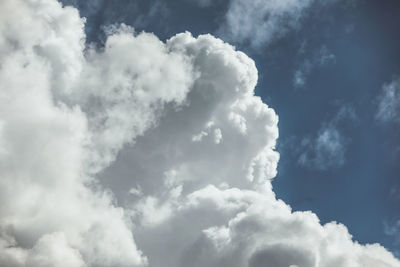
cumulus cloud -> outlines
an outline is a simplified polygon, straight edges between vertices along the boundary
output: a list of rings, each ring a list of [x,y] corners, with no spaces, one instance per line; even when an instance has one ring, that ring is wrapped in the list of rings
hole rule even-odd
[[[396,123],[400,122],[400,80],[396,79],[390,83],[386,84],[382,87],[382,91],[378,98],[378,109],[375,117],[377,121],[386,122],[396,122]]]
[[[270,180],[275,176],[279,155],[275,150],[278,116],[253,92],[257,81],[257,71],[252,60],[226,43],[207,34],[195,38],[189,33],[178,34],[164,43],[151,33],[137,34],[127,26],[110,27],[107,31],[107,40],[102,48],[85,46],[84,20],[80,18],[76,9],[62,6],[54,0],[6,0],[0,2],[0,199],[0,266],[72,266],[114,267],[119,266],[230,266],[352,266],[400,266],[399,262],[380,245],[361,245],[353,241],[345,226],[335,223],[321,225],[316,215],[310,212],[292,212],[290,207],[275,197]]]

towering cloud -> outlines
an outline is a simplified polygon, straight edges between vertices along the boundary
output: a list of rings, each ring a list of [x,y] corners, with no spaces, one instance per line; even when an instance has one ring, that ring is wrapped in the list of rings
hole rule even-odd
[[[360,245],[352,240],[345,226],[335,223],[322,226],[312,212],[292,212],[290,207],[275,197],[270,181],[275,176],[279,155],[274,149],[278,137],[277,116],[253,91],[257,81],[257,71],[252,60],[226,43],[207,34],[195,38],[189,33],[178,34],[164,43],[151,33],[135,34],[133,30],[124,25],[108,29],[108,39],[103,49],[85,45],[84,22],[74,8],[64,7],[54,0],[2,0],[0,4],[0,194],[0,266],[27,266],[31,267],[64,266],[72,267],[165,266],[300,266],[356,266],[400,266],[399,262],[380,245]]]

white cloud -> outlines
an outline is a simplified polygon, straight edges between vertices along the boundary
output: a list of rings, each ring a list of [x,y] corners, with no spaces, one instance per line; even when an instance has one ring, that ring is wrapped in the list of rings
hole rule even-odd
[[[322,45],[317,54],[315,59],[317,63],[321,66],[323,66],[331,62],[336,60],[336,56],[329,50],[328,49],[326,45]]]
[[[383,86],[382,91],[378,99],[378,109],[376,115],[376,119],[383,122],[400,122],[400,80],[397,79],[392,81],[392,82]]]
[[[399,237],[400,229],[400,221],[396,221],[396,222],[391,224],[387,222],[384,222],[385,235],[386,234],[391,236],[395,236],[397,235],[400,242],[400,235]]]
[[[299,69],[300,70],[296,70],[294,74],[293,83],[295,87],[303,87],[306,83],[305,75],[303,71]]]
[[[153,266],[267,266],[272,263],[276,266],[288,266],[292,265],[303,266],[396,266],[400,265],[385,249],[378,245],[371,245],[363,246],[353,242],[346,228],[342,225],[334,222],[321,226],[315,214],[308,212],[298,212],[292,213],[289,207],[281,201],[277,201],[268,186],[257,191],[233,188],[222,190],[212,186],[208,186],[187,196],[176,209],[173,216],[151,231],[140,227],[137,243],[142,244]],[[162,251],[165,245],[167,239],[172,250]],[[157,234],[151,235],[154,230]]]
[[[382,223],[384,223],[384,233],[388,236],[392,237],[394,241],[394,245],[396,246],[396,250],[394,252],[395,256],[398,257],[400,256],[400,220],[392,220],[390,221],[386,220]]]
[[[304,137],[300,143],[300,154],[298,160],[299,164],[306,167],[319,170],[324,170],[343,166],[345,162],[346,146],[348,141],[340,128],[340,123],[344,121],[353,121],[357,119],[353,108],[344,105],[337,113],[333,119],[328,122],[324,122],[314,137]]]
[[[310,59],[306,59],[302,62],[294,73],[293,80],[293,85],[296,87],[305,87],[307,80],[307,76],[309,76],[313,69],[322,67],[328,64],[334,63],[336,59],[335,55],[327,49],[326,45],[322,45],[319,50],[316,50],[313,54]],[[305,43],[302,43],[300,48],[298,54],[303,54],[305,49]]]
[[[289,33],[293,31],[299,30],[304,20],[310,12],[312,8],[323,8],[328,7],[339,2],[346,7],[352,7],[356,4],[357,0],[352,1],[330,0],[255,0],[251,1],[243,0],[228,0],[228,7],[223,20],[217,31],[224,39],[237,43],[250,45],[254,49],[258,50],[285,36]]]
[[[297,28],[303,15],[312,4],[314,0],[306,0],[302,1],[296,0],[282,0],[284,1],[268,0],[246,1],[244,0],[230,0],[228,10],[225,16],[225,21],[219,31],[230,40],[233,40],[237,42],[248,43],[254,48],[258,48],[284,35],[291,29]]]
[[[298,161],[301,165],[316,169],[323,170],[335,167],[339,167],[343,165],[345,161],[345,145],[343,141],[343,137],[339,130],[333,125],[322,126],[314,140],[312,140],[309,138],[304,138],[301,142],[301,146],[304,151],[299,157]]]
[[[63,233],[58,233],[56,232],[51,234],[45,235],[38,240],[36,244],[29,253],[29,254],[26,260],[26,265],[34,267],[39,266],[80,266],[82,267],[87,266],[84,262],[80,254],[77,250],[70,247]]]
[[[300,65],[298,69],[294,72],[293,81],[293,85],[298,88],[300,87],[304,87],[305,86],[307,81],[307,77],[311,72],[314,67],[314,62],[309,61],[311,60],[305,59]]]
[[[278,115],[253,93],[257,80],[257,71],[252,60],[226,43],[207,34],[194,38],[188,33],[179,34],[164,43],[151,33],[135,34],[128,26],[110,28],[104,50],[84,46],[83,22],[74,8],[63,8],[54,0],[6,0],[0,2],[0,158],[0,266],[92,266],[96,267],[137,266],[262,266],[272,262],[277,266],[400,266],[399,262],[380,245],[363,246],[353,241],[343,225],[332,223],[322,226],[315,214],[308,212],[292,212],[289,206],[275,198],[270,181],[275,176],[279,155],[274,151],[278,133]],[[203,132],[209,133],[193,143],[193,136]]]

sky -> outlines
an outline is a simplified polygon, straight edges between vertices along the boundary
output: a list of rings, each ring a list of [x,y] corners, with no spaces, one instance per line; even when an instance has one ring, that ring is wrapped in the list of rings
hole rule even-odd
[[[220,267],[400,267],[400,64],[400,3],[395,0],[167,0],[86,0],[2,0],[0,4],[0,197],[0,266],[11,267],[119,267],[132,266],[173,267],[211,266]]]

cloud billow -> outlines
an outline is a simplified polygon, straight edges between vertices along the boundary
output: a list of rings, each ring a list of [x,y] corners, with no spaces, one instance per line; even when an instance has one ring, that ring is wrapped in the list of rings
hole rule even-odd
[[[74,8],[61,6],[57,1],[4,0],[0,2],[0,198],[0,266],[54,266],[82,267],[87,266],[175,266],[317,266],[400,266],[399,262],[379,244],[361,245],[353,241],[345,226],[333,222],[322,226],[316,215],[310,212],[292,212],[290,206],[275,197],[270,180],[275,177],[279,156],[275,149],[278,132],[278,116],[253,92],[258,79],[254,62],[243,53],[211,35],[203,35],[196,38],[187,32],[176,35],[164,43],[153,34],[136,32],[124,25],[108,29],[104,48],[85,46],[84,21]]]

